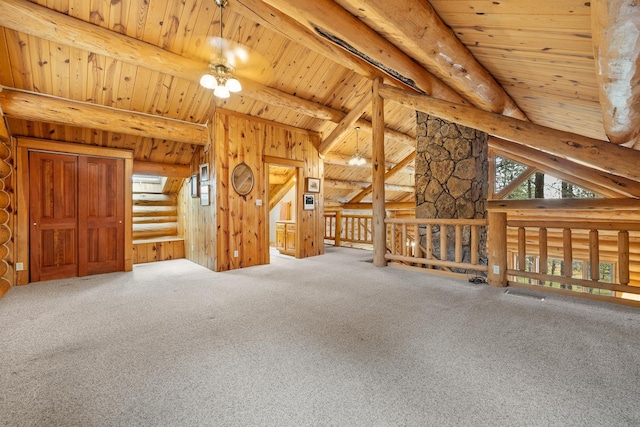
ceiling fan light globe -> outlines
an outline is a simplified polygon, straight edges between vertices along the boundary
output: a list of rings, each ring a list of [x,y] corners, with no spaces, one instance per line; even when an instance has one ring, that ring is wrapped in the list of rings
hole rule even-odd
[[[226,83],[226,88],[231,92],[236,93],[241,91],[242,87],[239,81],[235,78],[230,78]]]
[[[228,89],[225,85],[218,85],[214,90],[214,95],[219,98],[228,98],[230,97],[230,93]]]
[[[215,77],[210,74],[205,74],[201,77],[200,82],[201,86],[202,86],[208,89],[215,89],[218,85],[216,80]]]

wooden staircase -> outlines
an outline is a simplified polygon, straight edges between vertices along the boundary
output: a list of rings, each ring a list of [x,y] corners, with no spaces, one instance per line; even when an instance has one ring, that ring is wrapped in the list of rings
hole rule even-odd
[[[184,239],[179,236],[179,231],[177,205],[177,194],[138,193],[133,193],[133,240],[134,250],[133,263],[137,264],[179,258],[184,258]]]

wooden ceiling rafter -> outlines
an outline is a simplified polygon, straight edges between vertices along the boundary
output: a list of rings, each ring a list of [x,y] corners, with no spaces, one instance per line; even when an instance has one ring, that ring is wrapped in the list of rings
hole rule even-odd
[[[423,65],[443,81],[479,108],[516,118],[526,120],[526,116],[487,70],[475,58],[464,44],[457,38],[453,32],[439,17],[429,2],[422,0],[407,0],[401,9],[396,3],[386,0],[342,0],[361,16],[381,26],[383,31],[388,34],[401,50]]]
[[[572,159],[593,169],[600,170],[635,181],[640,181],[640,171],[637,166],[640,162],[640,152],[576,134],[549,128],[544,126],[481,110],[474,107],[460,105],[386,85],[381,85],[380,92],[382,97],[437,117],[486,132],[490,134],[531,148],[548,152],[562,158]]]
[[[25,0],[3,0],[0,4],[0,25],[20,32],[75,48],[79,48],[115,59],[123,62],[194,82],[199,82],[201,76],[207,69],[206,62],[189,59],[135,39],[46,8]],[[339,123],[348,113],[269,87],[242,76],[243,90],[240,95],[272,105],[288,109],[318,119]],[[408,135],[391,129],[386,129],[384,138],[389,138],[405,144],[415,143],[415,139]],[[357,123],[363,130],[371,132],[372,124],[369,120],[361,119]]]
[[[367,90],[351,111],[343,118],[329,135],[319,146],[319,153],[323,156],[330,152],[352,129],[361,116],[366,112],[370,105],[372,97],[372,90]]]
[[[381,36],[332,0],[298,0],[294,2],[286,0],[262,0],[267,4],[279,10],[301,24],[316,35],[331,41],[355,56],[365,59],[392,79],[419,92],[426,93],[437,98],[461,104],[469,104],[466,100],[456,92],[419,65],[397,47]]]
[[[388,188],[386,182],[388,179],[404,169],[404,167],[415,160],[416,156],[416,152],[414,151],[403,159],[395,166],[391,169],[385,173],[384,177],[385,181],[385,188]],[[351,199],[348,203],[357,203],[363,200],[366,196],[370,194],[372,190],[372,185],[369,185],[358,194]],[[411,192],[415,192],[415,187],[408,187],[411,189],[403,191]]]
[[[209,131],[207,126],[165,117],[130,111],[124,111],[117,108],[60,98],[48,95],[39,94],[4,87],[0,94],[0,105],[5,113],[9,117],[32,121],[84,127],[107,131],[113,131],[151,138],[163,139],[203,146],[209,143]]]
[[[640,198],[640,182],[629,179],[585,166],[543,151],[534,149],[495,137],[489,137],[489,147],[498,154],[525,165],[530,166],[570,183],[574,184],[607,198],[619,198],[623,197]]]
[[[591,4],[592,39],[593,43],[596,69],[596,76],[599,83],[599,97],[603,115],[603,125],[610,142],[640,149],[640,10],[635,1],[621,0],[595,0]]]
[[[349,166],[348,163],[352,156],[341,154],[335,152],[331,152],[325,155],[324,162],[325,165],[330,165]],[[415,172],[415,167],[408,165],[403,166],[403,171],[407,173],[414,174]],[[386,161],[385,166],[386,170],[393,168],[398,164],[395,162]],[[370,169],[370,160],[367,164],[361,165],[354,165],[353,167],[365,168]]]

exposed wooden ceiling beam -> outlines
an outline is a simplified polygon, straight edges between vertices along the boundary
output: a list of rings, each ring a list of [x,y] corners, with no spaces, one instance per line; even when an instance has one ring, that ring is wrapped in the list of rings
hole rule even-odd
[[[346,134],[350,132],[354,125],[370,106],[372,97],[372,93],[369,89],[363,96],[354,107],[338,124],[325,140],[319,145],[319,154],[324,155],[331,151],[335,146]]]
[[[396,166],[385,173],[384,177],[385,181],[399,172],[403,170],[405,166],[414,161],[416,156],[416,152],[414,151],[399,162]],[[357,195],[350,200],[349,203],[356,203],[362,201],[367,195],[371,193],[372,189],[372,185],[369,185]],[[415,192],[415,187],[411,187],[411,192]],[[385,188],[390,190],[390,189],[385,183]]]
[[[364,188],[370,187],[370,182],[365,182],[348,180],[324,179],[324,187],[345,189],[354,190],[360,190]],[[410,193],[414,191],[414,187],[409,185],[387,184],[385,182],[385,189],[390,191],[405,192]]]
[[[345,0],[352,10],[358,10],[358,16],[371,26],[377,24],[387,37],[412,58],[420,63],[476,106],[482,109],[525,120],[526,116],[487,70],[475,58],[469,50],[455,35],[451,29],[442,21],[428,1],[420,0],[404,0],[400,8],[396,2],[386,0]]]
[[[294,186],[296,182],[295,178],[296,176],[296,168],[291,168],[287,173],[285,182],[274,189],[269,191],[270,198],[269,203],[269,211],[271,211],[282,199]]]
[[[135,39],[43,7],[25,0],[1,0],[0,5],[0,25],[21,32],[58,43],[107,56],[123,62],[198,83],[203,73],[207,71],[207,63],[181,56]],[[243,88],[241,95],[269,104],[293,110],[299,113],[322,120],[327,120],[338,123],[345,117],[346,113],[321,104],[304,99],[239,76],[242,82]],[[415,146],[415,138],[387,128],[384,137]],[[371,122],[361,119],[357,123],[363,130],[371,132]]]
[[[601,107],[603,111],[603,122],[607,136],[611,142],[631,147],[640,148],[640,9],[635,1],[621,0],[593,0],[591,4],[592,34],[597,78],[599,83],[599,95]]]
[[[204,145],[208,144],[209,132],[207,126],[163,117],[129,111],[83,102],[73,101],[56,97],[12,89],[4,87],[0,94],[0,106],[8,117],[66,125],[70,125],[97,129],[153,138],[170,140],[189,144]]]
[[[614,198],[627,197],[640,198],[640,182],[632,180],[595,169],[590,168],[552,154],[508,141],[493,137],[489,137],[489,146],[499,154],[525,165],[531,166],[555,177],[574,184],[605,197]]]
[[[316,34],[310,31],[298,22],[276,9],[266,4],[261,0],[236,0],[228,4],[231,10],[253,21],[258,22],[283,36],[304,46],[324,56],[365,77],[371,79],[381,72],[365,61],[352,55],[341,48],[323,38],[319,38]]]
[[[492,195],[491,199],[503,199],[507,196],[518,187],[530,178],[537,170],[535,167],[524,164],[527,168],[498,192]]]
[[[467,103],[461,96],[414,61],[408,56],[361,21],[352,15],[332,0],[262,0],[267,4],[283,12],[317,35],[335,43],[351,53],[368,61],[393,79],[401,82],[408,86],[440,99],[463,104]]]
[[[546,151],[560,157],[574,160],[593,168],[634,180],[640,181],[640,152],[606,142],[563,131],[553,129],[494,113],[484,111],[473,107],[456,104],[385,85],[380,88],[380,95],[390,100],[437,117],[485,132],[536,149]]]
[[[147,175],[178,178],[187,178],[191,176],[190,165],[180,165],[161,163],[140,161],[134,160],[133,165],[133,174],[138,175]]]
[[[385,210],[410,210],[416,208],[415,202],[385,202]],[[359,203],[346,203],[342,205],[342,208],[348,210],[372,210],[372,203],[364,202]]]
[[[367,164],[361,165],[349,165],[348,163],[352,156],[331,152],[326,155],[324,161],[325,165],[329,164],[343,166],[357,167],[370,169],[370,160]],[[404,166],[403,171],[407,173],[415,173],[415,167],[406,165],[408,166]],[[385,168],[388,170],[396,166],[396,163],[393,162],[385,161]]]

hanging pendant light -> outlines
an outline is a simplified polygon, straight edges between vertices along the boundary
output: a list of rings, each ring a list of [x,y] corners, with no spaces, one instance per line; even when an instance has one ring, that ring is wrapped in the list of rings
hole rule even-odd
[[[214,0],[220,9],[220,54],[218,60],[209,64],[209,72],[201,77],[200,82],[201,86],[214,90],[214,96],[225,99],[230,97],[230,93],[236,93],[241,91],[242,87],[240,83],[233,75],[235,70],[224,58],[222,33],[223,27],[222,12],[223,8],[227,6],[228,0]]]
[[[360,127],[355,127],[356,133],[356,152],[349,161],[348,164],[354,166],[361,166],[367,163],[366,162],[366,161],[359,152],[358,146],[359,138],[359,131]]]

